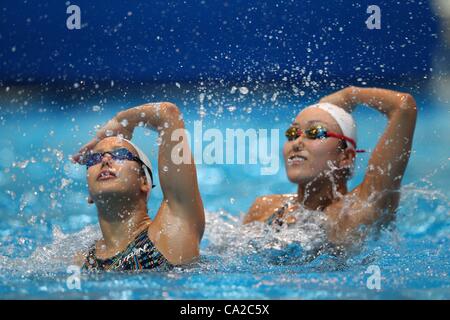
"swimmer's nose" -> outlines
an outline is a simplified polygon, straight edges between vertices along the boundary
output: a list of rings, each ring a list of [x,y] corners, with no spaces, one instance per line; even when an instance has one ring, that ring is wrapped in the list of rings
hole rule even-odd
[[[304,140],[304,135],[299,136],[296,140],[295,138],[293,146],[294,151],[299,151],[303,149],[304,149],[304,143],[303,138]]]
[[[109,153],[105,153],[102,158],[102,166],[107,165],[105,164],[110,164],[112,159],[112,157]]]

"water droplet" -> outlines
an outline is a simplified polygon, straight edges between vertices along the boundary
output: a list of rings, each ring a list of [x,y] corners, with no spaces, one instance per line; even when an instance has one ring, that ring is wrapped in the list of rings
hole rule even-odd
[[[247,87],[240,87],[239,90],[240,93],[244,95],[248,94],[249,90]]]
[[[113,131],[111,130],[106,130],[105,134],[108,138],[109,137],[113,135]]]
[[[128,125],[128,120],[127,119],[123,119],[120,123],[123,127],[127,127]]]
[[[53,153],[56,157],[58,161],[62,161],[64,159],[64,155],[62,151],[55,149],[54,148]]]
[[[92,111],[97,112],[101,110],[101,107],[97,105],[95,105],[92,107]]]
[[[199,96],[200,103],[203,103],[205,98],[205,94],[203,93],[202,92]]]
[[[204,107],[200,107],[197,113],[198,113],[201,118],[205,117],[206,113],[206,109]]]
[[[229,112],[233,112],[237,109],[236,106],[230,106],[227,108]]]
[[[69,184],[73,181],[71,179],[67,179],[63,178],[62,177],[61,182],[60,190],[64,189],[66,186],[71,185]]]
[[[164,172],[168,172],[168,167],[167,166],[163,166],[163,170]]]
[[[6,190],[6,192],[9,196],[10,194],[11,199],[14,200],[15,200],[16,196],[16,193],[15,192],[10,190]]]
[[[28,166],[29,162],[29,160],[25,160],[25,161],[14,163],[13,162],[13,167],[16,166],[14,167],[19,167],[20,169],[24,169]]]
[[[278,96],[278,92],[275,92],[272,96],[270,100],[273,102],[275,102]]]

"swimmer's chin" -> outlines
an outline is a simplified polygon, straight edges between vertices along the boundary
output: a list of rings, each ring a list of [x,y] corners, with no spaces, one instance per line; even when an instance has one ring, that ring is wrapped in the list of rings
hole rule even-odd
[[[297,172],[289,172],[288,170],[287,175],[288,180],[292,183],[299,184],[305,184],[313,180],[315,178],[313,177],[304,175]]]
[[[122,190],[122,189],[115,186],[111,186],[108,188],[109,187],[104,187],[94,190],[90,190],[90,195],[95,204],[100,203],[104,204],[109,202],[113,200],[116,200],[120,198],[128,197],[131,195],[130,194],[129,190]]]

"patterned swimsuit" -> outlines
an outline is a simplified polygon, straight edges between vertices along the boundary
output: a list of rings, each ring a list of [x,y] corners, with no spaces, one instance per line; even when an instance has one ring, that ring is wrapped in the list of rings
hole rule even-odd
[[[84,264],[82,270],[93,271],[135,271],[147,269],[167,269],[173,267],[161,253],[157,249],[148,237],[148,228],[140,233],[138,235],[127,247],[125,250],[119,253],[112,258],[102,259],[97,258],[95,252],[96,248],[95,244],[90,248]]]

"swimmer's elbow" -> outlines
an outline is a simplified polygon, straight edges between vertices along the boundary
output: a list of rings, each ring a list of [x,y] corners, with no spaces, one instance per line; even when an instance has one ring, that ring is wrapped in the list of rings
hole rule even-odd
[[[165,113],[170,115],[173,116],[177,116],[177,118],[180,114],[181,113],[179,109],[174,103],[168,102],[163,102],[161,103],[161,107],[165,112]]]
[[[416,102],[414,98],[411,94],[405,93],[401,95],[400,111],[401,110],[403,114],[407,114],[415,119],[417,115],[417,106]]]

